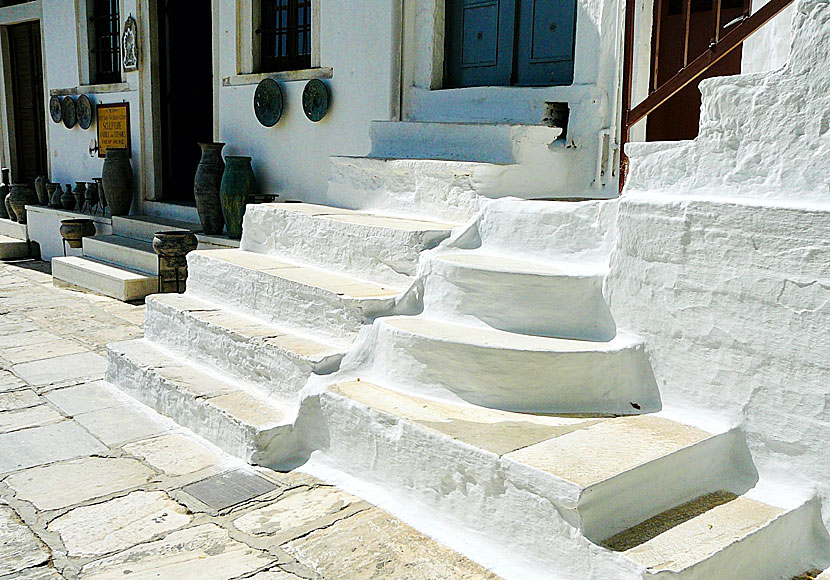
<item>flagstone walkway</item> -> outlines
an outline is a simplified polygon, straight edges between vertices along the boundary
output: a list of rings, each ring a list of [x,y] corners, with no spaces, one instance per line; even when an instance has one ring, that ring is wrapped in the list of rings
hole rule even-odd
[[[0,580],[107,580],[111,579],[224,580],[247,578],[258,580],[479,580],[498,580],[493,575],[367,503],[301,473],[282,473],[246,466],[102,382],[105,367],[104,346],[109,342],[141,337],[144,308],[93,295],[53,287],[47,263],[26,261],[0,264]]]

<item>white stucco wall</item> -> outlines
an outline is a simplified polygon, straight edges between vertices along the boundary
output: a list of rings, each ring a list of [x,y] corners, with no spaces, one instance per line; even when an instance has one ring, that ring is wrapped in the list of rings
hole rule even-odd
[[[792,58],[786,69],[770,73],[708,80],[702,86],[704,100],[701,134],[694,142],[631,144],[632,173],[619,209],[617,245],[606,290],[617,325],[645,336],[664,404],[696,417],[719,417],[744,429],[763,481],[788,480],[787,493],[819,494],[825,500],[824,521],[830,524],[830,456],[825,448],[830,437],[830,265],[830,190],[826,176],[830,158],[830,118],[827,86],[830,79],[830,4],[826,0],[804,0],[797,4]]]
[[[328,156],[333,155],[365,155],[370,151],[369,126],[371,120],[391,120],[396,110],[398,75],[398,22],[396,0],[368,0],[360,2],[324,1],[320,2],[320,65],[333,68],[333,78],[325,81],[331,90],[331,107],[327,116],[319,123],[312,123],[305,117],[302,107],[302,92],[307,80],[281,82],[285,107],[283,117],[274,128],[265,128],[258,123],[253,113],[253,96],[257,85],[223,86],[220,90],[219,115],[219,139],[227,143],[225,154],[249,155],[254,158],[254,166],[262,191],[278,193],[283,197],[317,201],[323,201],[329,174]],[[237,75],[236,0],[220,0],[220,74],[223,79]]]
[[[792,21],[795,10],[795,5],[791,5],[756,32],[753,36],[746,40],[743,47],[741,67],[743,74],[772,71],[784,66],[789,58],[790,47],[792,40]],[[755,0],[752,4],[752,11],[755,12],[767,3],[767,0]]]

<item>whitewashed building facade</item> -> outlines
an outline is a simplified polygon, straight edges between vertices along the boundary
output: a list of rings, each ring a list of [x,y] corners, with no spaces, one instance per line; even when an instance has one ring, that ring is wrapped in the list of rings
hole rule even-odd
[[[251,156],[262,193],[278,194],[277,202],[249,205],[241,241],[201,236],[201,249],[189,255],[188,292],[148,297],[145,339],[110,346],[108,381],[235,455],[273,468],[301,468],[365,497],[508,579],[778,579],[830,567],[830,186],[830,4],[825,0],[773,4],[775,17],[703,76],[724,75],[682,89],[628,131],[629,111],[680,72],[712,53],[765,7],[726,0],[350,0],[43,0],[1,3],[3,163],[16,177],[44,173],[54,182],[88,181],[101,175],[96,129],[67,128],[48,119],[49,98],[87,94],[96,103],[129,103],[135,193],[132,218],[95,217],[99,236],[65,259],[57,229],[64,210],[30,207],[28,230],[3,223],[2,235],[29,235],[61,280],[127,299],[152,293],[155,282],[149,238],[159,228],[199,227],[191,188],[201,140],[226,142],[225,153]],[[275,127],[263,127],[253,113],[254,90],[265,77],[279,82],[285,110]],[[322,79],[331,93],[330,109],[319,123],[305,117],[301,95],[309,79]],[[125,70],[113,45],[129,16],[137,22],[137,69]],[[621,143],[627,135],[628,175],[620,196]],[[21,57],[36,74],[20,75]]]

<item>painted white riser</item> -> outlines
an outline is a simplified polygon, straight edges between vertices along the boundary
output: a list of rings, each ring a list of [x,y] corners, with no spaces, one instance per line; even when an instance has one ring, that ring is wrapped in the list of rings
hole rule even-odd
[[[375,320],[371,337],[343,361],[345,369],[359,368],[358,372],[405,391],[452,401],[464,401],[481,406],[515,411],[630,415],[660,410],[659,394],[642,341],[638,337],[621,333],[611,342],[591,342],[522,335],[487,328],[457,325],[423,317],[395,316]],[[352,361],[371,361],[368,370]]]
[[[148,341],[142,339],[108,345],[108,365],[106,380],[133,397],[186,428],[207,439],[226,452],[251,463],[269,463],[275,460],[268,455],[268,450],[279,446],[274,443],[277,438],[290,436],[291,428],[290,422],[291,410],[242,389],[239,385],[151,345]]]
[[[4,260],[22,258],[28,257],[32,249],[29,242],[15,238],[0,235],[0,260]]]
[[[19,240],[28,240],[27,225],[18,223],[8,219],[0,219],[0,235]]]
[[[326,374],[337,369],[346,346],[327,344],[290,333],[279,327],[228,310],[188,295],[167,294],[148,297],[145,321],[145,337],[155,344],[166,347],[190,360],[197,361],[246,382],[264,394],[284,402],[297,404],[298,394],[312,373]]]
[[[251,316],[289,328],[301,329],[337,343],[349,343],[354,339],[361,327],[378,315],[396,309],[399,293],[404,289],[385,286],[313,267],[284,262],[270,256],[237,250],[194,251],[188,255],[188,292],[197,297],[238,310]]]
[[[602,341],[607,341],[616,337],[616,326],[602,293],[607,267],[602,265],[564,264],[555,265],[475,252],[452,252],[429,257],[424,265],[424,312],[435,319],[480,322],[500,330],[532,335]]]
[[[241,248],[248,251],[270,254],[385,283],[405,285],[416,272],[420,252],[434,247],[449,236],[452,229],[458,225],[453,223],[419,221],[406,218],[376,215],[324,206],[300,203],[276,203],[249,205],[245,215]]]
[[[154,275],[158,275],[158,257],[153,248],[151,242],[115,235],[87,237],[83,239],[83,250],[84,256],[97,260],[129,269]]]

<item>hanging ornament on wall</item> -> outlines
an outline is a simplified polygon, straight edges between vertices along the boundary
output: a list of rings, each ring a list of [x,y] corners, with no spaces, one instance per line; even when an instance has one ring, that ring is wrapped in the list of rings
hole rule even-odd
[[[125,72],[134,71],[138,69],[138,39],[137,22],[131,14],[126,20],[124,24],[124,31],[122,37],[122,56],[123,68]]]
[[[313,122],[317,122],[324,118],[328,111],[330,103],[330,94],[327,85],[318,79],[312,79],[306,85],[303,92],[302,102],[304,111],[307,117]]]
[[[62,120],[66,129],[71,129],[77,124],[77,115],[76,104],[74,100],[70,95],[63,98],[61,105],[62,113]]]
[[[92,123],[93,115],[93,109],[91,101],[88,96],[84,94],[79,97],[77,103],[77,117],[79,126],[84,130],[89,129]]]
[[[51,96],[49,104],[50,117],[54,123],[60,123],[62,119],[61,99],[57,96]]]
[[[259,83],[254,94],[254,112],[259,122],[266,127],[272,127],[278,123],[282,115],[283,109],[283,99],[281,90],[279,85],[274,79],[266,78]]]

